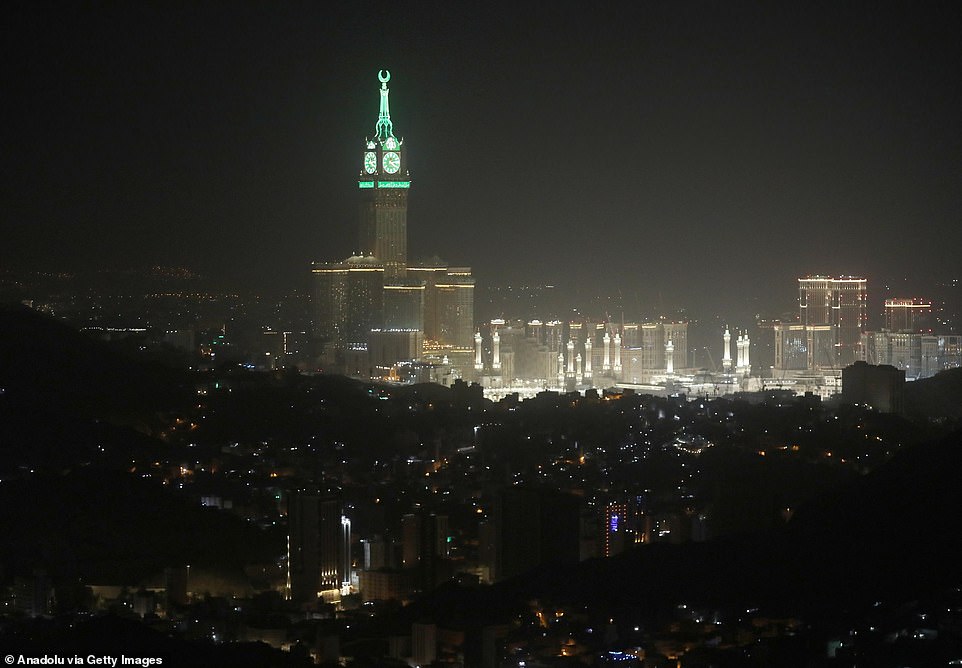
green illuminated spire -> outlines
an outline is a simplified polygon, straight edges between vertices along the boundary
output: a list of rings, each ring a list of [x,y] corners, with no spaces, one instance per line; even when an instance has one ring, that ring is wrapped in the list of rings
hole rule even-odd
[[[380,70],[378,74],[378,79],[381,83],[380,94],[379,118],[376,127],[376,136],[378,141],[383,145],[389,138],[394,140],[393,129],[393,125],[390,118],[389,103],[389,90],[386,83],[390,81],[390,72],[386,70]]]

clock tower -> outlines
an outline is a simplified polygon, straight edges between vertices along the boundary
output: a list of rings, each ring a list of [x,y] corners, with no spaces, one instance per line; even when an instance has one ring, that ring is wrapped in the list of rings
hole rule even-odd
[[[384,268],[385,278],[404,276],[407,263],[407,205],[408,193],[411,183],[406,163],[406,153],[403,149],[403,141],[395,137],[389,109],[389,88],[390,74],[386,69],[378,72],[380,87],[379,115],[374,137],[366,140],[358,182],[360,197],[360,216],[359,237],[360,249],[364,255],[373,255]]]

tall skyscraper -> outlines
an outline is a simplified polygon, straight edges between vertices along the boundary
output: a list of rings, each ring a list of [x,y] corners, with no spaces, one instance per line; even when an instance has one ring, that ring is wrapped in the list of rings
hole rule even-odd
[[[354,256],[339,263],[315,263],[312,268],[314,289],[314,334],[324,341],[332,352],[345,350],[353,346],[366,346],[369,330],[382,326],[384,269],[372,256]]]
[[[409,278],[423,281],[425,285],[424,302],[424,340],[443,346],[466,349],[473,345],[474,327],[474,291],[475,281],[471,274],[471,269],[466,267],[450,267],[435,257],[435,261],[409,266],[407,270]]]
[[[604,506],[603,511],[602,540],[600,546],[600,556],[609,557],[622,553],[631,539],[629,535],[628,506],[625,502],[611,501]]]
[[[378,72],[378,78],[381,83],[379,114],[374,137],[366,140],[362,158],[362,168],[357,182],[361,194],[359,240],[362,252],[366,255],[372,255],[385,267],[385,276],[389,279],[403,274],[407,264],[407,218],[408,192],[411,182],[406,163],[406,152],[402,150],[403,141],[395,137],[390,116],[388,83],[391,74],[386,70]]]
[[[799,289],[799,318],[802,325],[807,327],[830,326],[833,334],[833,351],[814,351],[815,359],[825,352],[830,365],[837,369],[852,364],[856,359],[862,333],[865,329],[867,309],[867,281],[863,278],[846,276],[840,277],[811,276],[798,279]]]
[[[332,498],[323,498],[317,495],[297,493],[288,499],[288,576],[289,598],[297,603],[310,603],[316,601],[319,593],[323,590],[337,589],[350,580],[350,522],[344,517],[340,500]]]
[[[380,100],[374,136],[365,140],[358,177],[359,208],[358,235],[361,253],[339,263],[315,263],[312,270],[314,275],[314,334],[325,345],[321,360],[327,367],[354,375],[393,377],[397,364],[422,360],[422,349],[443,350],[452,361],[460,351],[471,351],[473,331],[474,280],[468,268],[449,267],[440,262],[408,267],[407,210],[411,182],[403,140],[396,137],[390,114],[388,82],[392,79],[387,69],[378,73]]]
[[[470,269],[462,267],[450,267],[443,279],[435,283],[436,325],[439,339],[443,344],[463,349],[471,348],[474,331],[474,290],[475,282]]]
[[[424,309],[424,336],[427,341],[440,341],[438,322],[438,304],[436,284],[446,279],[448,269],[445,263],[439,258],[434,258],[433,261],[425,262],[408,267],[408,278],[425,283],[425,288],[423,301]]]

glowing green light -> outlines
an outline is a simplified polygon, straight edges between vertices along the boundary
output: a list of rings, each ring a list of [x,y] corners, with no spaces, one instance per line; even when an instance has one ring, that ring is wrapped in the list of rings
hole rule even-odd
[[[390,118],[389,103],[389,91],[387,84],[390,79],[390,73],[386,69],[378,72],[378,79],[381,84],[380,93],[379,119],[376,125],[376,133],[377,139],[383,143],[387,138],[393,138],[393,125]]]
[[[410,181],[378,181],[378,188],[410,188]]]
[[[360,181],[359,180],[358,185],[360,189],[374,188],[374,181]]]
[[[399,154],[392,151],[384,153],[382,160],[382,165],[385,171],[390,174],[398,173],[401,163]]]

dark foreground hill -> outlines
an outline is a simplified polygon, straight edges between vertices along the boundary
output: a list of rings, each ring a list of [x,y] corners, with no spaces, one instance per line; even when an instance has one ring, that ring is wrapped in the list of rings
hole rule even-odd
[[[202,507],[169,489],[156,480],[147,480],[126,474],[85,468],[66,475],[38,475],[3,482],[0,486],[0,560],[4,575],[28,575],[38,568],[47,573],[62,590],[68,583],[137,585],[167,567],[188,564],[224,573],[241,572],[247,563],[271,563],[284,549],[284,537],[281,531],[268,532],[232,514]]]
[[[938,418],[962,419],[962,367],[943,371],[930,378],[907,383],[905,387],[905,411],[907,415]]]
[[[0,652],[18,656],[35,657],[125,657],[128,665],[155,665],[183,668],[222,666],[236,668],[305,668],[314,665],[305,648],[301,647],[289,652],[275,649],[261,642],[214,644],[197,640],[187,640],[172,634],[152,629],[138,621],[112,616],[102,616],[73,621],[62,618],[49,620],[32,620],[21,628],[10,622],[0,635]]]
[[[21,305],[0,305],[0,383],[5,401],[23,412],[55,413],[76,418],[98,419],[135,427],[144,432],[156,426],[159,413],[181,406],[189,398],[187,378],[182,370],[124,352],[117,346],[85,336],[70,326]]]
[[[273,561],[284,549],[280,530],[264,531],[234,515],[206,508],[162,482],[169,463],[184,460],[180,446],[152,437],[170,422],[170,414],[191,399],[192,390],[185,371],[85,336],[65,324],[19,306],[1,306],[0,311],[0,512],[0,586],[41,569],[53,580],[62,608],[69,609],[80,600],[75,591],[82,583],[137,584],[169,567],[189,563],[237,573],[247,563]],[[145,461],[158,465],[132,472]]]
[[[66,324],[19,305],[0,305],[0,478],[6,480],[30,472],[63,472],[82,466],[128,469],[131,459],[160,459],[166,449],[163,443],[150,437],[168,427],[174,414],[181,413],[191,400],[191,388],[184,370],[149,359],[143,354],[132,354],[113,345],[87,337]]]

